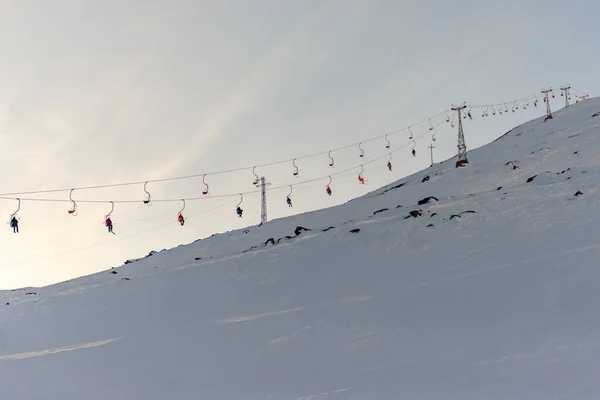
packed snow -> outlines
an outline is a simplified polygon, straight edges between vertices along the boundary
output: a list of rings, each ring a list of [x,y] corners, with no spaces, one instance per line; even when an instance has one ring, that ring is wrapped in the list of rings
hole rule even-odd
[[[554,119],[544,122],[543,117],[516,128],[495,142],[468,153],[469,165],[455,169],[454,158],[342,205],[215,236],[155,254],[108,271],[51,286],[1,292],[0,333],[0,398],[13,400],[172,399],[348,400],[369,399],[593,399],[600,397],[600,271],[598,267],[600,212],[600,99],[589,99],[554,113]]]

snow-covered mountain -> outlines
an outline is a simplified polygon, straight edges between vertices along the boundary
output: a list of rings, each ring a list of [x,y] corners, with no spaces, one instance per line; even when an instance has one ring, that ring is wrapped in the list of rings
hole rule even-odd
[[[554,119],[544,122],[543,117],[522,125],[500,139],[468,154],[469,166],[456,168],[452,159],[340,206],[274,221],[259,227],[227,233],[158,253],[116,269],[43,288],[30,288],[0,293],[0,398],[13,400],[228,399],[293,400],[350,399],[597,399],[600,395],[600,233],[600,141],[600,99],[590,99],[554,113]]]

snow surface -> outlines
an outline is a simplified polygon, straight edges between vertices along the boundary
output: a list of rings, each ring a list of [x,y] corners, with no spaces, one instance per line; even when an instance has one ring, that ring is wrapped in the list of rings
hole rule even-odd
[[[537,119],[512,130],[507,136],[468,154],[470,165],[456,169],[452,159],[338,207],[273,221],[264,226],[231,232],[161,252],[119,268],[51,286],[0,292],[0,399],[88,399],[258,399],[262,400],[381,399],[594,399],[600,397],[600,300],[599,237],[600,128],[600,99],[590,99],[554,113],[554,120]],[[418,201],[430,195],[438,198],[420,206]],[[298,225],[310,229],[294,234]],[[409,216],[412,210],[421,210],[421,215]]]

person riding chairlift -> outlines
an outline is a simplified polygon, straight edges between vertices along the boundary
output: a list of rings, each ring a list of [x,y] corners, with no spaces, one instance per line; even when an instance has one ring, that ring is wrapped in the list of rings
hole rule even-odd
[[[13,216],[10,222],[10,225],[13,229],[13,233],[19,233],[18,225],[18,221],[16,217],[14,216]]]
[[[109,233],[113,233],[114,235],[113,228],[113,224],[111,219],[109,218],[111,217],[107,217],[105,221],[105,225],[107,226],[108,230]]]
[[[179,214],[178,217],[178,222],[179,222],[181,226],[183,226],[185,222],[185,219],[182,214]]]

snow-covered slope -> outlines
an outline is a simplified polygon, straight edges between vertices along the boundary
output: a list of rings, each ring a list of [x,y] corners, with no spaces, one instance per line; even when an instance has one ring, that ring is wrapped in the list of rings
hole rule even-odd
[[[113,399],[273,399],[546,399],[550,398],[589,399],[600,397],[600,263],[600,197],[597,189],[600,182],[600,99],[591,99],[554,113],[553,121],[536,120],[519,127],[492,144],[469,153],[469,166],[456,169],[451,160],[343,205],[213,237],[159,253],[117,269],[44,288],[31,288],[1,293],[0,330],[0,399]]]

